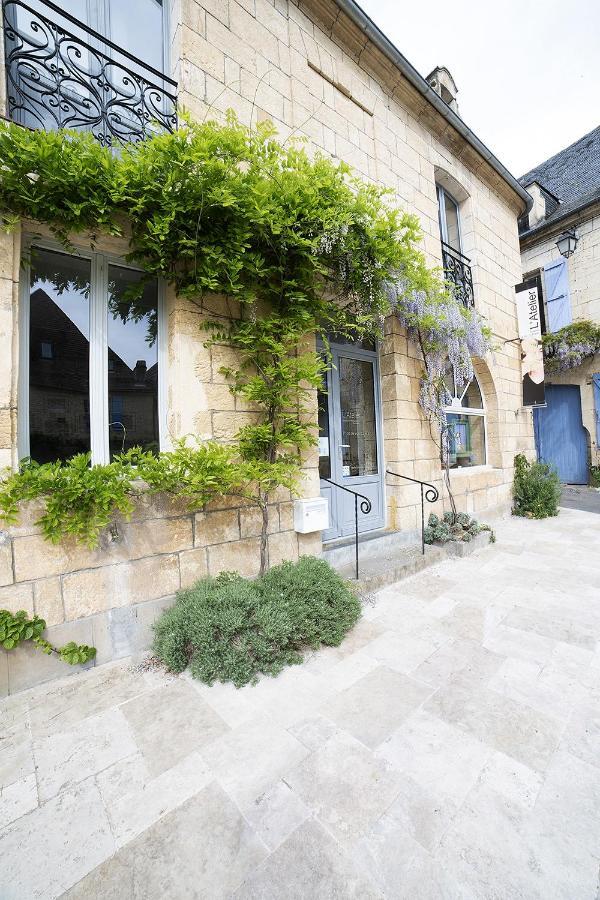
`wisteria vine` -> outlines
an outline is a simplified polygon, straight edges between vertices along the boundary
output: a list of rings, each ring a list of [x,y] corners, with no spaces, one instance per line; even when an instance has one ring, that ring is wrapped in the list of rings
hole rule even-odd
[[[564,327],[556,332],[547,334],[542,337],[546,368],[548,372],[558,374],[580,366],[600,352],[600,326],[588,320],[581,320]]]
[[[446,409],[452,399],[448,386],[448,380],[453,381],[457,394],[474,378],[473,357],[483,358],[491,348],[491,333],[480,314],[476,310],[467,308],[450,293],[439,289],[434,282],[430,290],[407,290],[405,281],[400,279],[388,285],[388,297],[402,326],[406,328],[408,336],[420,348],[423,359],[423,373],[421,378],[419,402],[427,418],[440,432],[442,455],[446,459],[448,448],[448,427]]]

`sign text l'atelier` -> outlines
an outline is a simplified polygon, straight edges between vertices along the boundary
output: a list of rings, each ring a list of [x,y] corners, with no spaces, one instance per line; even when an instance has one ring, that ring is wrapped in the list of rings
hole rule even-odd
[[[523,402],[524,406],[537,406],[545,404],[544,368],[543,352],[541,338],[542,332],[540,306],[541,296],[541,285],[538,279],[515,286],[519,335],[521,343],[521,359]]]

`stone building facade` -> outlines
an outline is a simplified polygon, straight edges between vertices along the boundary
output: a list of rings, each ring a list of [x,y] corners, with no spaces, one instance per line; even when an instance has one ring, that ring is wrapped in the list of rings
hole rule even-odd
[[[271,118],[283,140],[304,136],[311,152],[318,150],[349,163],[358,175],[392,189],[400,206],[419,217],[428,263],[447,268],[449,256],[472,281],[472,299],[493,330],[494,348],[487,359],[474,361],[478,383],[453,408],[458,434],[451,479],[458,507],[482,517],[509,509],[514,454],[533,451],[531,414],[522,408],[514,287],[521,279],[517,218],[524,213],[529,196],[457,115],[455,97],[448,103],[420,76],[351,0],[222,0],[183,0],[164,6],[164,67],[177,83],[177,105],[195,118],[220,117],[230,108],[246,125]],[[228,500],[192,515],[176,501],[141,502],[130,522],[120,522],[95,551],[44,542],[34,524],[35,510],[27,510],[20,525],[3,531],[0,549],[0,607],[25,609],[45,616],[56,640],[74,639],[97,645],[99,663],[148,643],[148,624],[179,587],[223,569],[237,569],[250,577],[258,572],[259,518],[253,509]],[[383,340],[373,348],[337,348],[342,365],[329,389],[337,393],[327,423],[321,422],[321,445],[306,458],[301,497],[328,496],[338,520],[323,534],[327,538],[348,534],[337,490],[323,480],[325,457],[339,451],[335,472],[350,486],[372,492],[378,517],[361,524],[416,537],[420,522],[420,487],[385,475],[387,468],[440,488],[439,512],[446,503],[439,449],[418,404],[420,355],[394,317],[388,318]],[[231,394],[219,368],[232,358],[227,346],[204,347],[203,318],[195,305],[158,285],[156,302],[159,312],[157,411],[159,442],[163,449],[185,434],[228,441],[254,413]],[[27,380],[30,322],[23,309],[30,303],[30,281],[44,289],[43,261],[31,274],[20,268],[23,247],[33,245],[41,256],[57,252],[38,223],[23,223],[19,233],[0,237],[0,458],[13,467],[30,444]],[[294,529],[293,498],[282,491],[272,506],[269,563],[322,551],[322,532],[300,534]],[[117,270],[127,246],[112,239],[101,244],[89,262],[90,280]],[[114,402],[109,373],[94,374],[102,350],[89,345],[90,383],[109,377],[110,415],[123,416],[123,406]],[[10,691],[26,686],[31,679],[29,661],[11,663]],[[89,438],[98,460],[117,437],[111,433]],[[60,404],[49,417],[62,422],[58,443],[70,429]],[[232,314],[228,298],[213,297],[214,313]],[[51,339],[39,341],[42,359],[53,354]],[[362,395],[361,420],[349,406]],[[130,366],[141,362],[146,373],[154,362],[131,358]],[[127,347],[113,347],[118,358],[127,360]],[[453,89],[452,77],[431,81]],[[56,670],[51,659],[41,677],[49,677]],[[357,440],[357,432],[370,441],[370,450]],[[6,90],[3,112],[12,115]],[[89,255],[89,244],[81,242],[82,257]],[[91,407],[99,402],[91,388]]]
[[[570,323],[585,320],[600,325],[600,126],[519,179],[534,198],[532,209],[520,222],[522,269],[525,278],[539,274],[543,283],[546,327],[548,333]],[[563,480],[586,484],[589,464],[600,465],[600,359],[597,354],[578,367],[559,374],[547,374],[547,407],[537,429],[538,453],[544,460],[556,465]],[[572,232],[578,237],[575,250],[569,258],[562,257],[557,244],[563,234]],[[553,431],[563,429],[562,411],[566,403],[574,410],[569,431],[554,441]]]

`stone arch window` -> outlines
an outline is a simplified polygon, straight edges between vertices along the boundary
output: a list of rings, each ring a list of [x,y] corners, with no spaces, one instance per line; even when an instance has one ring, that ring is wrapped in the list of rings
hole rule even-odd
[[[445,408],[448,426],[450,468],[470,468],[487,464],[486,408],[482,391],[476,376],[462,389],[457,388],[455,380],[450,374],[447,378],[447,384],[451,399],[449,405]]]

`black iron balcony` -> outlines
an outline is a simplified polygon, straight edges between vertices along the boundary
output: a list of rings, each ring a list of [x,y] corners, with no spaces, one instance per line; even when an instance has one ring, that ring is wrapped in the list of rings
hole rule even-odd
[[[12,120],[33,128],[54,129],[70,128],[90,131],[102,145],[113,146],[128,141],[138,141],[164,130],[171,131],[177,127],[176,82],[134,57],[47,0],[41,4],[44,15],[20,0],[3,0],[3,14],[7,84],[7,114]]]
[[[458,301],[468,308],[474,307],[474,295],[470,259],[442,240],[442,256],[445,279],[450,285]]]

